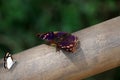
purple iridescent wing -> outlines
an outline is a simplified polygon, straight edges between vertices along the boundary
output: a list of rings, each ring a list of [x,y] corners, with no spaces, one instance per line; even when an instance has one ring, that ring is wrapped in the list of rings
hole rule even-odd
[[[58,32],[60,33],[56,33],[55,37],[56,35],[55,39],[56,37],[57,47],[59,48],[69,52],[75,52],[78,42],[78,38],[75,36],[65,32]]]

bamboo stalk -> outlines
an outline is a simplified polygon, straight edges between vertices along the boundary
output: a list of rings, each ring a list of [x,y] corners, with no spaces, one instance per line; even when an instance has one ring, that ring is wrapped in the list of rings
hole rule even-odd
[[[0,80],[78,80],[83,79],[88,77],[105,71],[120,66],[120,17],[119,17],[112,19],[96,25],[74,33],[72,34],[77,35],[80,41],[80,46],[78,51],[74,54],[72,54],[60,51],[61,52],[56,52],[56,50],[55,48],[44,44],[27,50],[22,52],[18,54],[13,55],[13,57],[17,60],[17,64],[10,70],[4,70],[2,64],[3,60],[0,61]]]

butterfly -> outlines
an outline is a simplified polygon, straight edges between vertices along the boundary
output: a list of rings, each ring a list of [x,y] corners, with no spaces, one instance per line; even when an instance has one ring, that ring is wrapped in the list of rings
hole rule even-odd
[[[7,52],[4,57],[4,68],[9,70],[9,68],[10,70],[15,63],[16,61],[15,59],[14,61],[12,55],[8,52]]]
[[[50,44],[54,44],[56,47],[56,49],[57,51],[62,50],[69,52],[73,52],[72,53],[76,52],[78,45],[78,41],[79,43],[78,37],[66,32],[46,32],[48,33],[44,33],[40,34],[40,33],[36,35],[41,39],[44,40]]]

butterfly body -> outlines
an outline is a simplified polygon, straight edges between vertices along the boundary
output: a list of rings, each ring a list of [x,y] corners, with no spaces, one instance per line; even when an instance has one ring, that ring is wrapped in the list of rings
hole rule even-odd
[[[57,49],[58,50],[63,49],[61,50],[65,50],[65,51],[74,53],[76,50],[78,43],[78,38],[75,36],[69,33],[65,32],[49,32],[47,33],[39,34],[38,37],[41,38],[41,39],[46,41],[50,43],[51,44],[55,44]]]

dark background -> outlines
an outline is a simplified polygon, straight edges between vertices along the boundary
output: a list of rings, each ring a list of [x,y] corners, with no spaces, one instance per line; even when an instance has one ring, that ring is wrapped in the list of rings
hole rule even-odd
[[[71,33],[85,28],[96,24],[112,18],[116,17],[120,15],[120,1],[114,0],[0,0],[0,58],[2,58],[6,52],[15,53],[17,53],[32,47],[39,45],[43,43],[44,42],[36,38],[36,33],[40,32],[40,33],[44,32],[53,31],[63,31]],[[116,69],[111,70],[95,76],[85,79],[86,80],[120,80],[120,68],[116,68]]]

